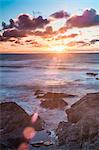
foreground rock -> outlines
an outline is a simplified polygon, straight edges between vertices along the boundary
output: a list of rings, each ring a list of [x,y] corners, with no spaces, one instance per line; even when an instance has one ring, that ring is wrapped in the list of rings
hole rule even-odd
[[[81,118],[86,117],[88,115],[97,115],[95,114],[99,113],[99,93],[94,93],[92,94],[88,94],[81,99],[79,101],[72,105],[70,109],[66,110],[67,116],[69,121],[73,123],[74,123],[78,122]]]
[[[74,150],[98,150],[99,148],[99,93],[96,93],[92,94],[88,94],[79,101],[74,104],[70,109],[66,111],[68,115],[69,122],[61,122],[58,127],[56,131],[56,132],[58,136],[59,144],[65,144],[65,149]]]
[[[38,131],[43,129],[44,122],[40,118],[39,116],[36,121],[33,124],[31,121],[31,116],[30,116],[19,106],[15,103],[13,102],[4,102],[6,103],[1,103],[0,106],[1,115],[0,120],[1,125],[0,126],[0,140],[1,148],[4,149],[10,149],[8,148],[14,149],[18,147],[22,142],[26,142],[27,140],[25,136],[24,138],[24,130],[28,127],[32,128]]]
[[[39,91],[38,91],[34,94],[38,97],[37,98],[41,99],[41,106],[45,108],[53,109],[58,108],[63,109],[66,105],[67,107],[68,103],[64,101],[64,98],[68,98],[66,97],[72,98],[76,96],[74,95],[69,94],[59,93],[48,92],[44,94],[43,94]]]

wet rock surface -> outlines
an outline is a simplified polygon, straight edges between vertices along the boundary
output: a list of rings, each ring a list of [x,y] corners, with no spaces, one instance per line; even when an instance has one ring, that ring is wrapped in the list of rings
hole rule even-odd
[[[62,93],[58,93],[48,92],[44,94],[41,96],[40,97],[38,93],[37,96],[37,98],[49,99],[54,98],[56,99],[70,97],[75,97],[75,95]]]
[[[2,149],[10,149],[8,148],[14,149],[18,147],[22,142],[26,142],[28,140],[24,137],[23,132],[26,127],[32,127],[37,131],[42,130],[43,128],[44,123],[42,119],[39,116],[37,119],[34,124],[31,121],[31,116],[28,115],[24,110],[25,109],[23,109],[15,103],[13,102],[4,102],[6,103],[1,103],[0,106],[0,113],[1,111],[0,120],[0,144]]]
[[[30,145],[32,145],[32,147],[48,147],[54,144],[51,138],[52,137],[48,135],[50,134],[45,130],[41,130],[43,131],[38,132],[33,139],[30,140]]]
[[[69,98],[67,97],[72,98],[76,96],[74,95],[62,93],[58,93],[48,92],[44,94],[43,95],[42,91],[38,90],[35,92],[35,94],[37,97],[37,98],[41,99],[41,106],[45,108],[53,109],[57,108],[62,109],[69,104],[65,101],[64,102],[64,98]]]
[[[49,100],[45,100],[41,101],[41,104],[40,105],[45,108],[53,109],[58,108],[62,109],[69,104],[62,99],[47,99]]]
[[[79,101],[72,105],[72,107],[66,111],[68,116],[69,122],[61,122],[58,126],[56,133],[58,137],[59,143],[59,145],[65,145],[65,149],[68,150],[98,150],[99,148],[99,93],[94,93],[92,94],[88,94],[81,99]]]
[[[99,80],[99,78],[96,78],[96,80]]]

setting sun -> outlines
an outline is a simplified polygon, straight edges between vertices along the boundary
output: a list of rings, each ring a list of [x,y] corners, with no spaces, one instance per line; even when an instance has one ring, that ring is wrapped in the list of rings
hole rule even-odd
[[[60,45],[58,46],[54,46],[50,47],[50,51],[58,53],[64,53],[66,49],[65,46]]]

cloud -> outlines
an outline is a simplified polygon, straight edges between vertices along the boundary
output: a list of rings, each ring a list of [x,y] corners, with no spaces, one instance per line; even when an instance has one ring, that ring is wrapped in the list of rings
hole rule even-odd
[[[1,34],[0,37],[0,42],[6,41],[6,40]]]
[[[25,29],[30,30],[30,29],[34,30],[38,28],[44,28],[45,26],[46,25],[50,22],[46,19],[42,19],[44,18],[42,16],[36,17],[38,18],[33,18],[27,14],[21,14],[23,15],[19,15],[17,22],[18,26],[18,29]]]
[[[68,27],[71,27],[69,28],[74,27],[82,28],[85,27],[89,27],[99,25],[99,15],[97,14],[95,9],[92,9],[88,10],[88,9],[84,11],[82,15],[78,16],[78,15],[73,16],[68,19],[66,23]]]
[[[94,39],[90,41],[90,44],[96,44],[94,43],[99,42],[99,39]]]
[[[25,37],[26,35],[26,34],[23,30],[13,29],[8,29],[4,31],[2,37],[11,38],[12,37],[16,38],[21,37]]]
[[[69,14],[65,11],[61,10],[61,11],[56,12],[49,16],[52,18],[59,19],[70,17],[69,16]]]
[[[66,44],[66,45],[70,47],[76,47],[74,46],[78,47],[85,46],[89,45],[89,43],[82,41],[73,41]]]
[[[66,26],[64,26],[59,29],[59,33],[63,33],[62,34],[66,32],[68,29]]]
[[[72,38],[74,38],[80,34],[78,34],[74,33],[69,35],[64,34],[68,29],[72,30],[73,27],[81,28],[86,27],[96,26],[99,25],[99,16],[96,11],[97,10],[91,9],[89,10],[85,10],[82,15],[71,16],[70,17],[68,13],[62,10],[54,13],[53,14],[49,16],[52,17],[52,20],[57,19],[61,21],[62,18],[65,18],[63,21],[65,22],[66,18],[68,18],[67,19],[66,23],[59,29],[56,31],[53,30],[54,26],[55,25],[51,24],[51,20],[45,19],[41,16],[35,17],[31,16],[28,14],[21,14],[15,19],[10,19],[8,24],[7,25],[4,21],[2,24],[3,28],[2,29],[2,33],[0,36],[0,41],[3,42],[9,41],[10,42],[16,44],[14,45],[20,44],[20,45],[24,44],[29,45],[35,47],[45,47],[43,46],[47,43],[45,42],[44,41],[44,45],[42,43],[38,43],[38,39],[37,41],[35,41],[37,38],[48,41],[58,40]],[[97,42],[99,42],[99,39],[94,39],[88,42],[84,41],[74,41],[74,40],[68,43],[67,42],[67,46],[72,47],[78,47],[85,46],[89,45],[94,44]],[[32,36],[28,39],[29,38],[25,38],[21,40],[21,38],[25,37],[29,37],[27,36]],[[56,25],[57,25],[57,20],[55,21]],[[59,41],[55,41],[57,42]],[[29,40],[26,40],[27,39]]]
[[[17,19],[14,20],[12,19],[9,20],[9,24],[8,25],[4,22],[2,22],[2,24],[3,30],[7,29],[14,28],[14,27],[20,30],[24,30],[22,29],[29,30],[34,30],[38,28],[44,28],[45,26],[45,25],[49,24],[49,21],[47,19],[43,19],[43,17],[41,16],[36,17],[38,18],[34,18],[28,14],[20,14]]]
[[[32,35],[33,34],[33,30],[34,31],[37,29],[43,29],[48,23],[49,25],[49,21],[47,19],[43,19],[43,17],[41,16],[36,17],[38,18],[34,18],[28,14],[22,14],[20,15],[19,15],[17,19],[14,20],[12,19],[9,20],[9,24],[8,25],[4,22],[2,22],[2,27],[3,27],[2,31],[3,30],[1,38],[0,36],[0,41],[4,41],[5,39],[13,37],[16,38],[20,37],[24,37],[28,35]]]
[[[57,32],[53,31],[53,28],[51,26],[47,26],[49,27],[46,27],[45,31],[35,31],[34,34],[35,36],[39,36],[45,38],[49,38],[55,35],[56,35]]]
[[[30,44],[34,47],[40,47],[44,46],[40,43],[34,40],[26,40],[25,43],[30,45]]]
[[[15,27],[16,27],[15,21],[12,19],[10,19],[9,22],[8,26],[5,22],[2,22],[2,24],[3,30],[8,29]]]
[[[74,33],[69,35],[59,36],[55,39],[57,40],[70,38],[76,38],[74,37],[78,36],[78,34]]]
[[[33,47],[39,47],[39,48],[43,46],[43,45],[37,42],[38,41],[33,41],[29,44],[32,44]]]

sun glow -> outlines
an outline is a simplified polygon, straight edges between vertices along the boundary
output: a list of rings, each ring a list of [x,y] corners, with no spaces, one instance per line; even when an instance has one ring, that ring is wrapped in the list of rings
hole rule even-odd
[[[65,46],[59,45],[55,46],[50,47],[50,51],[52,51],[58,53],[64,53],[66,49]]]

